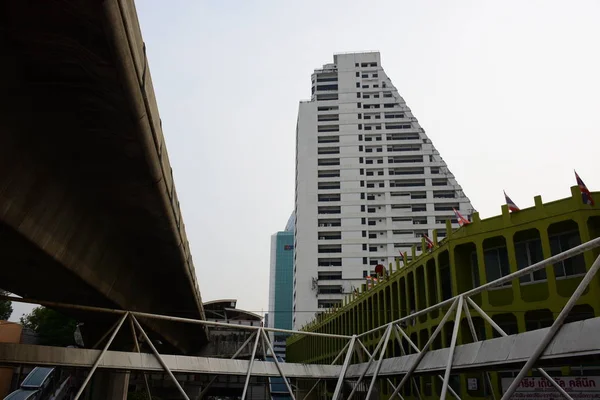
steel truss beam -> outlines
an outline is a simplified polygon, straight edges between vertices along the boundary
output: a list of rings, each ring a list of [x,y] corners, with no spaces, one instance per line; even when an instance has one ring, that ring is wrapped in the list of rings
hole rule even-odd
[[[334,394],[334,400],[340,397],[346,373],[358,344],[368,356],[369,360],[361,371],[357,381],[349,397],[351,399],[377,356],[377,361],[369,387],[367,397],[371,396],[384,359],[388,343],[392,334],[396,337],[404,354],[404,349],[399,334],[403,336],[418,353],[397,387],[387,380],[393,389],[391,397],[400,396],[399,392],[409,379],[417,386],[413,376],[423,358],[454,311],[454,326],[443,378],[439,376],[443,381],[441,398],[445,399],[448,391],[459,398],[449,385],[462,313],[466,316],[470,331],[474,341],[478,340],[476,332],[469,309],[469,305],[476,311],[502,336],[508,336],[470,297],[584,252],[600,246],[600,237],[580,245],[513,273],[421,310],[360,334],[351,336],[240,325],[130,311],[59,303],[3,296],[0,299],[17,302],[43,305],[56,308],[68,308],[94,312],[117,314],[120,318],[101,338],[93,347],[98,346],[110,335],[103,349],[94,362],[89,373],[74,398],[78,400],[104,357],[126,319],[130,318],[135,350],[139,353],[140,349],[136,334],[136,327],[144,338],[162,368],[174,382],[183,398],[190,400],[187,395],[137,320],[138,317],[254,331],[234,356],[233,359],[249,344],[251,339],[255,339],[251,358],[246,373],[246,380],[242,399],[246,396],[259,341],[263,340],[263,353],[267,352],[264,343],[270,350],[279,374],[283,378],[288,390],[293,397],[292,389],[278,361],[266,331],[317,337],[345,339],[349,341],[333,362],[334,365],[346,350],[346,355]],[[600,256],[598,256],[561,312],[528,359],[502,398],[506,400],[513,395],[524,376],[531,370],[560,330],[566,318],[600,268]],[[398,324],[445,307],[449,308],[423,348],[420,351]],[[385,328],[373,354],[369,354],[360,339]],[[540,373],[566,398],[572,400],[570,396],[543,370],[539,369]],[[204,390],[202,396],[214,381],[216,376]],[[148,394],[150,388],[144,375]],[[318,380],[308,394],[319,384]],[[488,385],[491,378],[486,374]]]

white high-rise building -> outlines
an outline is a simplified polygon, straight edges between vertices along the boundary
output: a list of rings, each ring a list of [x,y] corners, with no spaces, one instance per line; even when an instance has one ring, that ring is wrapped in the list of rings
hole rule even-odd
[[[456,224],[453,207],[468,217],[474,212],[470,202],[383,69],[378,52],[333,55],[335,61],[312,73],[312,100],[300,102],[297,125],[296,168],[294,291],[294,328],[300,328],[314,317],[317,310],[330,307],[341,302],[344,296],[360,286],[378,263],[386,265],[415,244],[420,246],[423,233],[431,237],[433,229],[438,229],[438,237],[444,236],[446,219],[451,219]]]

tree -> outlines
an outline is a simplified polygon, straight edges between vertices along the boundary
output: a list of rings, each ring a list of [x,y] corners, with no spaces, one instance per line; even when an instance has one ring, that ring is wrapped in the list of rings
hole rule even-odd
[[[48,308],[40,306],[33,309],[31,313],[23,316],[20,320],[21,324],[25,327],[31,329],[37,334],[42,345],[59,346],[68,346],[74,344],[74,334],[76,327],[76,321],[58,312]]]
[[[12,304],[12,302],[5,300],[1,300],[0,298],[0,320],[8,320],[10,317],[13,311]],[[5,291],[0,289],[0,295],[8,295],[8,292]]]

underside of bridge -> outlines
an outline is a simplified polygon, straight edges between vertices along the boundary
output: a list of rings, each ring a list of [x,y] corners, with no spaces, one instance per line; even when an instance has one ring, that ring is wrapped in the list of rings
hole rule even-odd
[[[9,0],[0,3],[0,48],[2,52],[0,67],[0,287],[19,295],[44,300],[132,310],[203,319],[204,313],[175,190],[134,5],[128,0],[47,0],[33,1]],[[205,330],[196,325],[179,326],[162,321],[145,321],[150,329],[177,350],[188,353],[198,350],[206,340]],[[86,331],[99,333],[116,318],[104,318],[92,313],[80,314],[65,310],[94,328]]]

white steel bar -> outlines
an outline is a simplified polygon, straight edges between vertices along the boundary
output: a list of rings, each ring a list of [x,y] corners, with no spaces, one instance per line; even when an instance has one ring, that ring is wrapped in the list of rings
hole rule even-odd
[[[133,321],[131,317],[129,318],[128,318],[134,342],[134,348],[140,355],[141,353],[141,349],[139,345],[139,343],[137,339],[137,335]],[[145,385],[147,391],[148,399],[152,399],[150,388],[147,375],[145,371],[141,371],[144,379]]]
[[[332,365],[334,365],[342,355],[348,347],[350,345],[350,341],[349,340],[346,344],[338,354],[331,364]],[[308,392],[306,394],[303,399],[306,400],[310,394],[318,385],[321,381],[321,379],[318,379]]]
[[[454,355],[458,333],[460,325],[460,321],[463,309],[463,298],[461,295],[458,299],[458,305],[457,305],[455,318],[451,341],[449,349],[449,354],[445,371],[441,394],[440,399],[445,400],[446,399],[450,376]]]
[[[503,337],[508,336],[508,334],[486,313],[471,299],[467,297],[467,302],[472,305],[475,310]],[[538,372],[552,384],[565,398],[569,400],[573,400],[571,396],[542,368],[537,368]]]
[[[365,353],[368,357],[371,357],[371,355],[369,352],[359,339],[357,339],[357,341],[362,348]],[[392,381],[388,378],[387,379],[388,384],[392,387],[392,390],[395,390],[396,387],[394,385]],[[397,393],[397,396],[402,400],[404,400],[400,393]]]
[[[466,297],[478,294],[490,288],[498,286],[546,267],[555,263],[575,256],[589,250],[600,246],[600,237],[599,237],[555,255],[525,268],[480,286],[424,309],[391,322],[396,324],[422,315],[448,305],[457,299],[461,295]],[[359,338],[382,329],[388,324],[385,324],[360,334]]]
[[[351,339],[351,336],[346,335],[330,334],[306,331],[298,331],[275,328],[269,328],[245,325],[232,324],[210,321],[192,319],[180,317],[176,317],[139,312],[131,312],[131,314],[140,317],[141,317],[187,323],[211,326],[235,328],[243,330],[256,330],[260,329],[264,331],[271,332],[294,334],[309,336],[333,338]]]
[[[231,358],[231,359],[235,359],[246,347],[252,339],[256,333],[257,332],[252,332],[252,333],[246,340],[238,349]],[[214,382],[217,380],[218,376],[214,376],[204,389],[203,389],[199,395],[199,399],[203,399],[206,394]]]
[[[500,285],[543,268],[547,266],[600,246],[600,237],[572,248],[496,280],[460,294],[464,296],[471,296]],[[52,308],[67,308],[106,313],[123,314],[127,312],[126,310],[113,309],[89,306],[74,305],[63,303],[0,295],[0,299],[14,302],[43,305]],[[187,318],[131,311],[131,315],[152,319],[157,319],[210,326],[218,326],[249,330],[256,330],[260,327],[252,326],[231,324]],[[451,298],[391,322],[395,324],[411,319],[449,305],[457,299],[458,295]],[[351,336],[302,331],[263,327],[262,329],[269,332],[274,332],[323,337],[351,339]],[[380,326],[359,334],[359,338],[385,328],[389,323]]]
[[[259,330],[255,333],[257,333],[250,359],[245,381],[243,392],[241,399],[244,400],[246,399],[246,395],[250,380],[252,369],[254,362],[255,357],[258,344],[261,337],[260,332],[260,327]]]
[[[388,329],[386,330],[382,348],[380,350],[379,358],[376,365],[367,394],[366,398],[369,400],[375,385],[379,371],[380,371],[382,362],[385,355],[390,336],[392,331],[393,325],[389,323]]]
[[[267,335],[262,329],[260,332],[263,336],[273,357],[273,359],[281,377],[283,380],[288,390],[289,394],[292,399],[293,400],[295,400],[295,396],[294,396],[292,387],[291,387],[288,379],[285,375],[277,358],[273,348]]]
[[[396,324],[396,330],[406,339],[409,344],[415,351],[420,352],[420,350],[418,347],[406,333]],[[451,386],[449,386],[448,389],[450,392],[456,399],[461,400],[460,396],[455,392]],[[437,377],[441,380],[445,379],[440,375],[438,373]],[[397,337],[397,339],[400,343],[400,346],[402,346],[401,339]]]
[[[398,332],[398,328],[397,325],[393,325],[394,336],[398,344],[401,351],[401,355],[403,356],[408,355],[408,353],[405,349]],[[420,391],[419,385],[417,383],[414,377],[411,377],[411,381],[417,393],[418,398],[421,400],[422,398]],[[392,384],[392,390],[395,390],[395,388]]]
[[[463,304],[463,310],[467,319],[467,320],[471,333],[474,343],[479,341],[477,333],[471,316],[467,300]],[[488,387],[492,394],[493,399],[496,400],[495,392],[493,389],[491,378],[489,372],[485,372],[486,380],[488,384]]]
[[[144,339],[153,352],[155,356],[165,371],[170,377],[179,391],[182,395],[185,400],[190,400],[188,396],[183,389],[179,383],[174,375],[168,367],[150,339],[135,317],[136,316],[130,315],[135,325],[142,335]]]
[[[383,342],[384,337],[382,335],[382,337],[379,341],[372,355],[370,356],[366,366],[361,373],[361,374],[349,396],[347,400],[351,400],[358,388],[360,383],[364,377],[367,373],[373,361],[375,356],[380,348]]]
[[[241,325],[179,317],[135,311],[130,311],[131,315],[142,318],[165,320],[169,321],[211,326],[235,328],[243,330],[259,330],[258,326]],[[127,312],[126,310],[111,309],[98,307],[74,305],[70,304],[31,299],[0,295],[0,300],[5,300],[13,302],[31,304],[41,305],[53,308],[63,308],[106,313],[123,314]],[[350,340],[352,336],[348,335],[328,334],[316,332],[293,330],[274,328],[260,327],[263,331],[311,336],[346,339]]]
[[[116,336],[128,315],[126,312],[121,318],[117,326],[110,337],[94,364],[89,372],[80,388],[74,397],[74,400],[78,400],[88,384],[97,368],[103,357],[106,352]]]
[[[395,396],[410,377],[414,371],[418,366],[420,362],[428,350],[429,347],[438,335],[444,325],[453,311],[456,307],[458,298],[454,300],[454,301],[430,337],[428,341],[423,348],[417,355],[415,360],[404,376],[395,390],[389,398],[391,399]]]
[[[509,387],[503,396],[501,400],[507,400],[514,394],[524,376],[531,370],[533,366],[564,323],[564,321],[600,268],[600,256],[598,256],[580,283],[559,314],[547,333],[538,345],[531,356],[521,370]]]
[[[355,344],[357,337],[356,335],[353,335],[349,343],[349,347],[343,364],[342,369],[333,394],[332,400],[338,400],[342,390],[344,380],[348,366],[350,363],[354,350]]]
[[[103,335],[92,347],[92,349],[96,349],[109,335],[112,331],[113,332],[117,325],[119,324],[120,320],[121,319],[117,319],[114,323]]]

